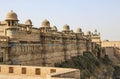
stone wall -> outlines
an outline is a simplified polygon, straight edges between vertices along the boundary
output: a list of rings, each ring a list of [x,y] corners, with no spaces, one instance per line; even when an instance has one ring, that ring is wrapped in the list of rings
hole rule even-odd
[[[11,43],[12,42],[17,41],[19,42],[20,41],[31,41],[40,42],[40,33],[38,32],[32,32],[19,30],[7,30],[7,34],[10,38]]]
[[[84,49],[85,45],[84,47],[80,45],[80,47],[78,47],[82,49],[78,49],[77,50],[77,46],[73,44],[69,44],[65,45],[61,44],[41,44],[25,43],[15,43],[13,44],[14,43],[10,44],[11,46],[11,48],[9,50],[9,59],[11,60],[11,64],[15,64],[28,65],[41,65],[50,66],[54,66],[54,63],[60,63],[66,60],[71,59],[71,57],[77,56],[78,55],[82,55],[82,52],[87,50],[86,49],[85,47]]]
[[[110,58],[112,60],[116,63],[120,62],[120,61],[117,60],[120,60],[120,41],[109,41],[107,40],[102,42],[102,47],[104,47],[106,53]],[[116,59],[117,58],[119,59]]]
[[[94,37],[94,42],[99,42],[100,44],[100,35],[96,34],[92,35],[89,30],[88,35],[84,35],[84,34],[80,28],[77,29],[77,32],[73,32],[70,28],[69,25],[65,24],[63,27],[63,30],[60,32],[58,31],[56,26],[52,27],[51,28],[50,23],[48,20],[44,20],[41,24],[41,27],[37,28],[33,27],[32,22],[31,20],[24,21],[26,22],[22,24],[20,23],[18,23],[18,19],[17,16],[15,18],[8,14],[7,16],[13,17],[11,19],[6,18],[5,21],[0,21],[0,35],[4,35],[3,36],[8,38],[9,40],[5,42],[8,44],[6,48],[4,49],[5,53],[3,53],[4,55],[5,63],[9,64],[13,64],[30,65],[35,65],[50,66],[54,66],[55,63],[60,63],[64,61],[68,60],[75,56],[82,55],[84,51],[92,51],[92,49],[94,49],[92,45],[92,40]],[[17,15],[17,14],[11,11],[10,14],[15,15]],[[0,38],[1,41],[3,39],[1,38]],[[96,37],[97,35],[97,39]]]
[[[80,73],[79,69],[75,69],[63,68],[49,67],[45,67],[31,66],[27,66],[13,65],[0,65],[0,77],[2,79],[1,77],[4,76],[3,78],[6,79],[13,79],[13,75],[14,77],[14,79],[18,78],[19,79],[28,79],[26,78],[31,79],[39,79],[37,78],[44,79],[60,79],[62,77],[63,79],[65,78],[72,79],[70,78],[75,79],[80,79]],[[57,77],[55,78],[53,77]],[[32,78],[29,78],[30,77]]]
[[[71,33],[53,32],[40,32],[39,29],[31,29],[31,31],[22,30],[13,28],[8,28],[7,31],[9,32],[7,32],[10,39],[9,40],[9,58],[9,62],[12,64],[30,65],[37,65],[50,66],[54,66],[55,63],[60,63],[69,59],[70,59],[75,56],[82,55],[83,51],[87,51],[86,50],[90,51],[92,50],[91,46],[92,42],[89,39],[83,38],[84,37],[78,34],[76,35],[75,33]]]
[[[120,49],[120,41],[112,41],[106,40],[102,42],[102,47],[119,47]]]

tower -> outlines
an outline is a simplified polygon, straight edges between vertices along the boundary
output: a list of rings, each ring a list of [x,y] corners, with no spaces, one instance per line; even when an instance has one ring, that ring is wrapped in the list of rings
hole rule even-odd
[[[31,31],[32,25],[32,21],[29,19],[25,21],[25,25],[27,29],[26,29],[29,33]]]
[[[100,32],[99,34],[95,28],[94,34],[93,32],[92,34],[92,38],[91,36],[92,42],[98,43],[96,44],[100,45],[101,45],[101,43]]]
[[[45,19],[46,20],[42,21],[42,24],[40,28],[41,32],[46,32],[44,33],[49,32],[51,31],[50,22],[49,21]]]
[[[85,36],[90,39],[91,39],[91,31],[87,31]]]
[[[52,32],[57,32],[57,28],[58,27],[54,26],[51,28]]]
[[[62,32],[66,33],[70,33],[70,29],[69,25],[65,24],[63,27],[63,28]]]
[[[7,24],[6,29],[6,34],[4,35],[11,37],[9,38],[13,38],[14,34],[15,35],[17,29],[18,31],[18,21],[19,21],[16,13],[11,10],[11,11],[7,13],[6,18],[5,20]]]

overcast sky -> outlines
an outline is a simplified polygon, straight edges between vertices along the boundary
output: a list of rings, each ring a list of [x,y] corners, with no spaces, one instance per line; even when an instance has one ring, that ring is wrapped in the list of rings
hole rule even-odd
[[[96,29],[101,33],[101,36],[102,40],[107,40],[105,39],[120,41],[120,0],[0,0],[0,20],[4,20],[7,13],[8,12],[11,10],[12,10],[17,13],[19,20],[20,20],[19,23],[25,23],[23,22],[27,19],[31,19],[33,23],[34,27],[39,27],[41,26],[41,22],[45,19],[49,20],[51,24],[51,26],[56,25],[61,32],[63,25],[68,24],[72,30],[76,31],[76,29],[80,27],[85,33],[89,30],[93,32],[95,28]]]

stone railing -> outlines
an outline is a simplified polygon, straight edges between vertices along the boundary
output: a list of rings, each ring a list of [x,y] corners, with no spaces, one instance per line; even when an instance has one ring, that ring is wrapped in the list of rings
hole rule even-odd
[[[80,79],[80,71],[78,70],[71,70],[67,71],[55,73],[48,75],[48,79]]]
[[[77,69],[62,68],[50,67],[46,67],[32,66],[27,66],[13,65],[0,65],[0,76],[5,75],[10,77],[11,76],[17,76],[21,77],[26,76],[23,78],[21,79],[26,79],[25,77],[32,77],[30,78],[35,77],[32,79],[35,79],[39,77],[41,79],[80,79],[80,71]],[[11,78],[13,77],[9,78],[9,79],[13,79]]]

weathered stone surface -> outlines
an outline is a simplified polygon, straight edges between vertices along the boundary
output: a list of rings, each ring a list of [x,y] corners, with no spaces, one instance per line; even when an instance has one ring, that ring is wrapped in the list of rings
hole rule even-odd
[[[57,27],[52,27],[51,28],[50,23],[48,20],[44,20],[40,28],[34,28],[30,19],[26,21],[25,20],[25,24],[22,24],[18,23],[17,13],[13,12],[13,11],[8,14],[5,21],[1,21],[0,24],[0,34],[1,50],[0,54],[2,54],[0,60],[3,62],[1,63],[12,64],[31,65],[39,65],[50,66],[54,66],[54,63],[59,63],[68,59],[72,59],[70,58],[74,56],[82,55],[83,51],[91,51],[93,50],[97,42],[98,43],[100,44],[100,36],[97,34],[96,33],[92,35],[91,33],[87,35],[84,35],[83,31],[82,33],[82,29],[78,29],[76,33],[71,30],[70,29],[69,25],[65,24],[67,25],[63,26],[63,30],[62,32],[58,32],[57,29]],[[92,37],[94,40],[92,43]],[[94,37],[98,36],[95,39]],[[15,16],[10,16],[13,15]]]
[[[48,67],[32,66],[28,66],[12,65],[0,65],[0,79],[67,79],[65,78],[70,79],[80,79],[80,70],[78,69],[62,68],[52,67]]]

